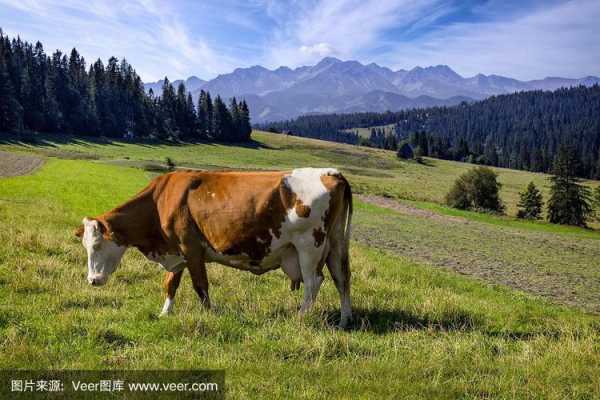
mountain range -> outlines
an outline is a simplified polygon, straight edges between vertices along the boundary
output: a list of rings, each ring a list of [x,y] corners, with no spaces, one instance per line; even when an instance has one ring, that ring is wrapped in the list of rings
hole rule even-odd
[[[184,80],[177,80],[172,83],[176,86],[182,81],[196,100],[201,90],[207,90],[214,96],[218,94],[225,99],[232,97],[245,98],[249,106],[253,123],[257,123],[288,119],[304,114],[325,113],[341,113],[370,111],[379,112],[444,105],[453,105],[465,101],[481,100],[493,95],[540,89],[548,90],[581,85],[589,86],[600,83],[600,78],[593,76],[576,79],[555,77],[526,81],[495,75],[478,74],[472,77],[463,77],[445,65],[395,70],[372,63],[366,65],[356,61],[344,61],[327,56],[314,66],[304,66],[293,69],[283,66],[273,70],[260,66],[236,69],[230,73],[220,75],[208,82],[194,76]],[[164,81],[145,83],[145,88],[159,95]]]

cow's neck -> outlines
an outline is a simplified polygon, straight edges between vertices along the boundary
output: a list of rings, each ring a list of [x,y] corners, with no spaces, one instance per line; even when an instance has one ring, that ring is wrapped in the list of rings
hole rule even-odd
[[[153,197],[152,188],[149,187],[124,204],[102,215],[98,219],[105,223],[114,241],[121,246],[136,247],[144,254],[155,253],[162,253],[167,252],[167,244],[162,236],[160,228],[160,220]]]

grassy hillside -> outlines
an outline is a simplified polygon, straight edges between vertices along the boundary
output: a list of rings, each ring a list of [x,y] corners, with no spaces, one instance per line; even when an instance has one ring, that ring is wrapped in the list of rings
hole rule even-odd
[[[17,141],[0,145],[0,150],[30,151],[67,158],[87,158],[109,160],[124,165],[139,165],[152,160],[164,161],[165,157],[170,157],[180,166],[203,168],[255,168],[276,169],[293,168],[301,166],[336,166],[348,175],[356,192],[384,195],[394,198],[437,203],[442,203],[445,195],[458,175],[473,167],[469,164],[435,159],[426,159],[426,165],[397,160],[394,152],[261,132],[256,132],[252,135],[256,142],[248,146],[227,146],[216,144],[201,144],[184,146],[135,144],[119,142],[96,142],[78,139],[66,141],[60,136],[48,136],[34,146]],[[497,168],[503,188],[501,195],[507,206],[508,214],[515,215],[518,195],[530,181],[534,181],[547,197],[548,175]]]
[[[436,204],[457,174],[471,166],[432,160],[430,166],[397,161],[390,152],[259,133],[253,146],[243,147],[202,144],[179,146],[49,140],[42,147],[8,142],[1,150],[34,152],[53,156],[31,176],[0,178],[0,369],[19,368],[136,368],[225,368],[229,398],[503,398],[586,399],[600,396],[600,319],[579,310],[588,304],[599,305],[597,232],[452,211]],[[153,174],[134,167],[169,157],[191,167],[290,168],[302,165],[336,165],[348,174],[354,187],[366,194],[385,193],[414,200],[376,206],[356,200],[355,233],[352,245],[353,297],[356,318],[348,332],[334,329],[339,310],[337,293],[328,275],[313,311],[304,320],[296,317],[303,293],[289,292],[287,278],[279,271],[257,276],[217,265],[208,267],[214,310],[202,312],[186,272],[177,296],[174,316],[159,319],[162,272],[133,249],[106,287],[96,289],[86,283],[86,254],[73,232],[84,215],[93,215],[114,207],[144,186]],[[499,169],[505,187],[504,196],[514,207],[515,196],[532,178],[543,183],[545,176]],[[560,306],[525,291],[574,307]],[[464,277],[447,269],[477,277]]]

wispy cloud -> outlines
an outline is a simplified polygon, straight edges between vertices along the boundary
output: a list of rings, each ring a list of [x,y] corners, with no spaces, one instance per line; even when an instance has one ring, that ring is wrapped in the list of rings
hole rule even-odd
[[[204,37],[192,34],[186,25],[182,23],[177,10],[169,7],[169,3],[149,0],[132,1],[119,3],[93,0],[83,2],[71,0],[0,0],[0,4],[17,11],[21,17],[17,20],[0,20],[0,24],[6,32],[14,36],[20,35],[29,40],[40,40],[47,45],[47,52],[57,48],[67,51],[74,46],[88,59],[107,58],[112,55],[130,60],[144,79],[151,80],[158,79],[166,75],[175,76],[186,76],[194,73],[203,76],[212,76],[235,67],[236,62],[230,57],[215,50]]]
[[[41,40],[49,51],[58,48],[66,51],[75,46],[90,61],[111,56],[126,57],[145,80],[156,80],[166,75],[174,79],[194,74],[206,79],[239,67],[260,64],[271,67],[282,65],[294,66],[311,64],[328,55],[397,67],[410,68],[416,65],[448,64],[463,74],[496,73],[522,78],[535,78],[547,75],[578,76],[600,73],[600,29],[597,22],[600,18],[600,3],[596,0],[542,0],[466,2],[455,0],[215,0],[191,1],[133,0],[117,2],[106,0],[0,0],[0,26],[12,36],[20,35],[30,41]]]
[[[379,57],[397,67],[411,67],[416,65],[448,64],[464,75],[473,75],[480,72],[500,74],[523,79],[531,79],[549,76],[563,76],[580,77],[590,74],[600,74],[600,3],[596,0],[575,0],[559,4],[537,8],[526,14],[506,16],[498,15],[492,21],[454,23],[432,31],[408,43],[401,42],[392,47],[390,51]]]
[[[432,7],[437,6],[442,2],[438,0],[424,0],[420,1],[404,0],[323,0],[297,2],[284,7],[279,3],[271,1],[267,3],[267,8],[276,24],[271,40],[272,44],[266,58],[268,64],[273,65],[283,64],[294,65],[315,61],[327,49],[330,54],[336,54],[342,57],[356,57],[375,44],[385,30],[410,25],[427,16]]]

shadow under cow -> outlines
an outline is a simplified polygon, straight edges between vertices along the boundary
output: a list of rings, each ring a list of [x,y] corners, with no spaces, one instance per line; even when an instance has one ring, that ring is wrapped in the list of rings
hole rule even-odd
[[[347,330],[352,331],[362,331],[371,332],[377,334],[385,334],[391,332],[414,330],[457,331],[471,331],[480,328],[484,325],[484,320],[481,315],[464,310],[455,310],[437,315],[432,316],[426,315],[421,315],[402,309],[386,309],[384,310],[353,308],[353,318]],[[335,326],[338,322],[339,310],[329,310],[326,315],[327,326]]]

